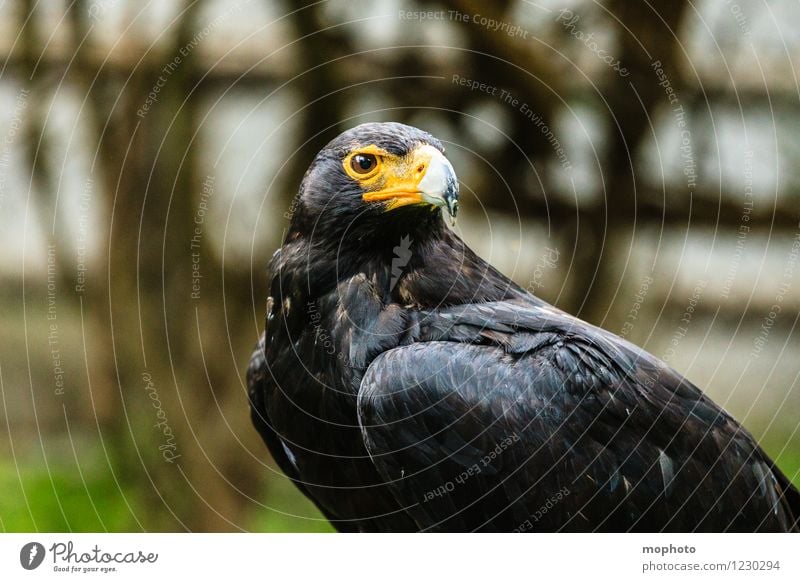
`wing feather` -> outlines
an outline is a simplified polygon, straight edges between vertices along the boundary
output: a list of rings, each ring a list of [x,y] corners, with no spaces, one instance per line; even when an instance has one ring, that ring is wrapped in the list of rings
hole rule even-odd
[[[683,377],[652,356],[613,335],[548,308],[522,308],[503,302],[423,313],[413,343],[384,352],[371,363],[362,380],[358,406],[364,441],[376,467],[422,530],[510,530],[531,529],[546,531],[595,529],[601,531],[790,530],[795,520],[788,499],[794,490],[743,428]]]

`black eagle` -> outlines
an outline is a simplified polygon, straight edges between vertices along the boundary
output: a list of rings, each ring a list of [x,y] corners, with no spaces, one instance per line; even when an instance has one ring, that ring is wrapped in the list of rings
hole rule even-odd
[[[342,133],[317,155],[301,183],[284,243],[271,260],[265,329],[247,370],[252,420],[279,466],[339,531],[798,531],[800,494],[742,426],[666,363],[613,334],[572,317],[525,291],[476,255],[445,223],[442,210],[456,216],[458,184],[441,142],[422,130],[396,123],[368,123]]]

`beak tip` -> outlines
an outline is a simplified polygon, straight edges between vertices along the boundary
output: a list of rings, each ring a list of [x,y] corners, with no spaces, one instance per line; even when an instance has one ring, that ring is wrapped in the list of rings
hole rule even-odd
[[[455,224],[456,219],[459,208],[459,204],[458,200],[459,194],[459,190],[458,183],[453,173],[451,173],[449,177],[446,189],[443,197],[448,213],[451,218],[451,224]]]
[[[455,225],[459,206],[458,205],[458,200],[454,197],[449,197],[445,200],[447,200],[447,207],[451,220],[451,225]]]

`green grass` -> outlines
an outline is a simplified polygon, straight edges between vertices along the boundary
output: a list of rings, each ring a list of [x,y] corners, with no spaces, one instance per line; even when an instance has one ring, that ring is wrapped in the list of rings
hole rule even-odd
[[[787,450],[779,456],[773,458],[779,467],[792,481],[797,488],[800,489],[800,451],[794,450]]]
[[[13,464],[3,463],[0,467],[0,491],[4,492],[0,498],[0,531],[15,532],[52,531],[56,532],[117,531],[140,531],[133,517],[137,512],[136,496],[130,491],[120,491],[109,474],[96,471],[84,473],[85,486],[77,469],[57,466],[48,471],[42,467],[36,467],[29,464],[17,471]],[[125,497],[131,505],[130,510],[125,502]]]
[[[124,532],[148,529],[148,524],[139,524],[134,516],[144,517],[148,514],[138,494],[130,487],[118,488],[107,466],[101,463],[82,463],[83,479],[75,466],[51,465],[50,470],[30,459],[20,460],[19,472],[10,460],[0,460],[0,532]],[[266,507],[253,510],[251,520],[242,526],[252,532],[330,532],[335,531],[311,502],[307,499],[284,477],[275,476],[267,483],[262,501]]]
[[[261,508],[256,512],[248,529],[255,532],[278,533],[286,532],[291,533],[305,532],[310,533],[324,533],[336,531],[310,501],[285,477],[275,477],[270,481],[266,497],[262,502],[270,508]]]

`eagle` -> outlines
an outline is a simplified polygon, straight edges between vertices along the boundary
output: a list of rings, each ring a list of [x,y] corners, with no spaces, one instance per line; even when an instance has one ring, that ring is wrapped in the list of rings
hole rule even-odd
[[[270,260],[265,330],[258,341],[247,372],[251,419],[279,467],[340,532],[492,532],[716,532],[799,531],[800,493],[736,420],[665,362],[616,335],[574,317],[526,291],[478,256],[450,228],[458,209],[458,180],[439,139],[412,126],[390,122],[361,124],[340,134],[317,154],[299,186],[283,244]]]

